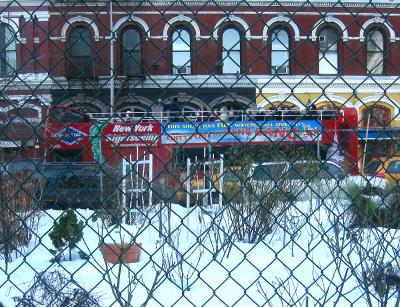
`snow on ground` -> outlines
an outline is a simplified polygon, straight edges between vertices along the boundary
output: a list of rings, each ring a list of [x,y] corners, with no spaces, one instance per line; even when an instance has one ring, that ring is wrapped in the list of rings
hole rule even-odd
[[[314,200],[294,203],[283,218],[278,220],[277,225],[265,239],[255,244],[236,242],[217,252],[223,242],[229,242],[229,237],[222,233],[222,225],[233,221],[219,218],[220,228],[212,227],[213,218],[198,207],[188,210],[178,205],[162,206],[162,224],[159,223],[160,214],[159,205],[137,226],[122,225],[122,229],[103,225],[101,221],[92,219],[94,212],[89,210],[76,210],[78,217],[85,222],[84,239],[77,246],[90,255],[89,260],[82,260],[75,256],[73,260],[53,263],[52,244],[48,235],[55,221],[63,212],[50,210],[43,213],[37,233],[37,239],[32,241],[26,257],[18,257],[10,263],[5,274],[5,263],[1,263],[0,288],[0,301],[6,306],[14,306],[13,296],[21,296],[30,288],[36,274],[46,271],[60,270],[73,278],[78,284],[99,297],[101,306],[117,306],[110,285],[117,282],[116,275],[120,272],[120,289],[124,298],[128,295],[127,286],[134,287],[135,281],[139,281],[133,292],[132,306],[140,306],[147,297],[146,287],[150,288],[158,269],[168,270],[169,274],[161,273],[161,281],[157,285],[149,304],[151,306],[304,306],[324,305],[329,306],[365,306],[368,291],[373,306],[379,306],[379,296],[373,286],[363,287],[357,278],[362,276],[362,268],[369,274],[375,260],[385,264],[390,263],[398,269],[399,231],[384,229],[348,229],[350,219],[346,211],[347,204],[339,200],[320,202]],[[119,266],[106,265],[99,248],[102,242],[119,241],[122,237],[124,242],[134,240],[143,244],[143,249],[139,263]],[[391,289],[387,306],[394,306],[397,298]],[[160,227],[164,236],[159,236]]]

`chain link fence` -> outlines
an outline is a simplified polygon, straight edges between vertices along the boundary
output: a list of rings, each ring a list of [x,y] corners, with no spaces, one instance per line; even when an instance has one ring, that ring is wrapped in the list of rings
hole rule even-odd
[[[111,1],[21,1],[0,1],[0,306],[385,306],[400,306],[400,189],[400,90],[400,2],[396,0],[259,1],[255,0]]]

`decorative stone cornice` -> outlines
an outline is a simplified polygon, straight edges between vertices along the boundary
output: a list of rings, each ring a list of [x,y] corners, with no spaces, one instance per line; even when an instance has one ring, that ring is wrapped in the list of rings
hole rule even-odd
[[[282,95],[296,93],[347,93],[356,95],[358,93],[382,93],[384,95],[382,88],[387,93],[395,93],[400,92],[400,79],[397,77],[381,76],[377,77],[355,76],[327,77],[329,76],[287,76],[281,75],[277,76],[271,75],[216,75],[212,76],[206,75],[186,75],[182,76],[170,75],[158,76],[152,75],[147,78],[139,79],[133,79],[126,82],[117,77],[114,84],[118,89],[123,83],[125,87],[134,89],[155,88],[225,88],[230,91],[236,88],[253,88],[259,93],[273,93]],[[46,74],[21,74],[11,80],[8,78],[0,79],[0,87],[3,91],[10,90],[53,90],[57,89],[61,90],[80,89],[84,88],[109,89],[110,87],[109,76],[100,77],[94,81],[89,81],[84,83],[77,81],[71,83],[63,77],[50,77]]]
[[[311,0],[307,1],[303,0],[279,1],[279,3],[274,0],[249,0],[245,1],[239,0],[214,0],[215,6],[235,6],[233,7],[242,6],[257,6],[261,7],[272,6],[289,6],[294,7],[298,6],[309,7],[331,7],[339,2],[336,0]],[[157,0],[153,1],[149,0],[145,2],[137,0],[135,1],[118,2],[118,6],[134,6],[138,5],[145,6],[164,6],[169,7],[172,5],[176,6],[176,0],[163,0],[165,1]],[[357,7],[364,8],[371,4],[371,0],[341,0],[340,2],[343,7]],[[374,0],[373,7],[379,7],[396,8],[400,5],[400,0]],[[185,6],[204,6],[204,4],[212,5],[208,0],[185,0]],[[56,6],[71,6],[71,2],[76,6],[87,6],[87,4],[81,4],[70,1],[60,1],[52,4]],[[43,5],[40,1],[22,1],[21,3],[29,3],[34,6]],[[104,6],[109,4],[109,1],[96,1],[96,5]]]

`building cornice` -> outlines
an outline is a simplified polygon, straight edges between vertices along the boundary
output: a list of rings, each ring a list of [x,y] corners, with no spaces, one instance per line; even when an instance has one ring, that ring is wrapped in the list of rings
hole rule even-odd
[[[184,0],[185,6],[199,6],[204,7],[205,3],[209,6],[224,6],[247,7],[251,6],[266,7],[292,6],[293,7],[299,6],[308,7],[332,7],[339,4],[337,7],[376,7],[397,8],[400,4],[400,0],[374,0],[372,6],[370,0],[341,0],[340,2],[337,0],[313,0],[305,1],[303,0],[279,1],[279,3],[275,0],[215,0],[211,3],[207,0]],[[71,5],[78,7],[88,7],[88,3],[95,7],[96,6],[103,7],[109,5],[110,1],[87,1],[83,4],[80,4],[72,0],[58,1],[44,2],[37,0],[22,0],[17,2],[11,1],[0,1],[0,6],[5,7],[18,7],[22,5],[25,7],[31,7],[60,6],[71,7]],[[166,0],[162,1],[158,0],[152,1],[137,1],[118,2],[118,6],[146,7],[150,6],[153,7],[160,6],[171,7],[171,5],[176,6],[176,0]]]
[[[353,95],[360,93],[375,93],[381,95],[400,92],[400,77],[392,76],[378,76],[374,77],[360,76],[287,76],[281,75],[277,76],[271,75],[195,75],[173,76],[169,75],[161,76],[151,75],[146,78],[140,79],[132,79],[127,82],[122,78],[115,78],[115,87],[120,88],[122,84],[127,88],[134,89],[155,89],[166,88],[170,89],[177,88],[181,89],[216,88],[226,89],[227,93],[235,88],[254,88],[257,93],[295,94],[298,93],[319,93],[323,94],[336,93],[345,93]],[[110,80],[109,76],[100,77],[96,80],[87,80],[86,82],[74,81],[72,82],[63,77],[50,77],[46,74],[25,74],[11,80],[7,78],[0,80],[0,88],[4,91],[8,90],[13,91],[18,90],[31,91],[35,93],[38,91],[53,90],[96,89],[98,90],[110,88]]]
[[[277,7],[282,6],[290,6],[295,7],[300,5],[304,7],[328,7],[332,8],[335,4],[341,4],[337,7],[368,7],[372,2],[368,0],[341,0],[340,2],[337,0],[311,0],[307,1],[301,0],[281,1],[271,0],[249,0],[245,1],[241,0],[215,0],[211,3],[207,0],[185,0],[185,6],[204,6],[204,4],[211,6],[231,6],[240,7],[257,6],[262,7],[269,6],[273,6]],[[374,0],[373,7],[382,7],[395,8],[400,4],[400,0]],[[138,6],[141,2],[144,6],[148,5],[155,6],[167,6],[176,5],[176,0],[169,0],[159,1],[155,1],[145,1],[147,2],[134,1]],[[126,2],[126,5],[133,5],[132,2]]]

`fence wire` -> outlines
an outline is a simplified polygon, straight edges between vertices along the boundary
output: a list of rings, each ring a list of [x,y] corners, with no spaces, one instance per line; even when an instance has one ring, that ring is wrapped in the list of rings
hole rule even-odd
[[[400,187],[400,79],[400,38],[400,0],[358,0],[260,1],[256,0],[108,1],[20,1],[0,1],[0,306],[354,306],[400,306]]]

